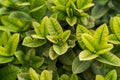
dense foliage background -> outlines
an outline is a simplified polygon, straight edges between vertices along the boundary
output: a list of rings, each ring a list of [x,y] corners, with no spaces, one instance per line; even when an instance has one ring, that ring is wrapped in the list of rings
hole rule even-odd
[[[119,0],[0,0],[0,80],[120,80],[120,40],[120,9]]]

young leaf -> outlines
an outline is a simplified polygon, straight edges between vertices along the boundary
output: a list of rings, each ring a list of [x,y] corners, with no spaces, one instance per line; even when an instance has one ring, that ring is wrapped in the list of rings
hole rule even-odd
[[[76,24],[77,20],[78,19],[74,16],[75,17],[66,17],[66,19],[67,23],[71,26],[74,26]]]
[[[30,68],[29,71],[31,79],[32,80],[40,80],[39,77],[39,76],[34,69]]]
[[[99,75],[96,75],[96,79],[94,80],[106,80],[103,76]]]
[[[59,80],[69,80],[69,76],[65,74],[62,74]]]
[[[24,38],[22,45],[29,47],[36,47],[44,45],[46,42],[46,40],[44,39],[34,39],[28,36]]]
[[[115,44],[120,44],[120,42],[116,36],[115,34],[111,34],[109,37],[109,42]]]
[[[86,61],[81,61],[80,62],[79,57],[77,57],[73,60],[72,67],[72,72],[76,74],[78,73],[82,73],[83,72],[90,67],[91,63],[92,62]]]
[[[82,36],[82,40],[86,47],[92,52],[96,53],[97,49],[98,47],[99,49],[99,46],[97,42],[94,38],[94,37],[91,36],[91,35],[84,33]]]
[[[0,56],[0,64],[8,63],[14,60],[14,57],[12,57]]]
[[[94,59],[100,55],[98,55],[93,53],[88,50],[85,50],[79,53],[79,60],[82,61],[90,60]]]
[[[110,73],[109,71],[105,77],[106,80],[117,80],[117,74],[116,70],[111,70]]]
[[[55,60],[58,56],[58,55],[53,49],[53,48],[52,46],[49,50],[49,55],[50,59]]]
[[[83,42],[81,37],[83,33],[86,33],[91,34],[91,33],[88,29],[81,25],[77,25],[76,33],[76,37],[80,46],[84,49],[86,48]]]
[[[99,51],[95,54],[103,54],[109,51],[113,48],[113,44],[106,44],[105,46],[101,46],[100,49],[101,50],[97,50]],[[104,45],[104,44],[103,43],[103,45]]]
[[[24,24],[19,20],[14,18],[10,18],[7,16],[2,16],[1,19],[2,23],[6,26],[2,27],[1,25],[0,29],[5,30],[7,30],[13,32],[17,32],[21,31],[21,30],[24,26]]]
[[[72,74],[70,78],[70,80],[78,80],[78,76],[76,74]]]
[[[114,32],[118,39],[120,40],[120,26],[119,28],[120,22],[120,18],[118,17],[112,17],[114,18],[110,18],[112,19],[110,23],[111,25],[111,30],[112,28]]]
[[[15,54],[19,41],[19,34],[17,33],[15,34],[14,34],[10,37],[8,41],[8,45],[5,46],[6,49],[9,56],[11,56]]]
[[[120,66],[120,59],[115,55],[110,52],[105,53],[100,55],[98,55],[100,56],[95,59],[99,61],[103,63],[104,63],[115,66]]]
[[[48,25],[48,31],[50,35],[58,35],[62,33],[63,33],[62,27],[60,25],[57,21],[57,20],[53,18],[49,18],[47,25]]]
[[[61,34],[60,33],[60,37],[62,37],[62,41],[65,42],[66,42],[69,37],[71,32],[69,31],[71,30],[67,30]]]
[[[58,42],[59,37],[57,36],[48,36],[50,35],[46,36],[49,41],[55,44],[59,43]]]
[[[69,48],[67,43],[63,43],[62,45],[56,44],[53,45],[53,48],[55,52],[59,55],[61,55],[67,52],[68,48]]]
[[[98,27],[94,34],[94,37],[99,45],[107,44],[108,40],[108,29],[106,24],[101,25],[99,28]]]
[[[42,71],[42,72],[40,76],[40,80],[52,80],[52,77],[50,72],[46,70]]]

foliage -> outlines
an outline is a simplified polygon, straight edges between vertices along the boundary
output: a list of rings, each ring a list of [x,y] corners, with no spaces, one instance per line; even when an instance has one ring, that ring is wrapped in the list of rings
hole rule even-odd
[[[0,80],[120,80],[120,50],[119,52],[120,46],[120,7],[119,3],[120,1],[116,0],[0,0]]]

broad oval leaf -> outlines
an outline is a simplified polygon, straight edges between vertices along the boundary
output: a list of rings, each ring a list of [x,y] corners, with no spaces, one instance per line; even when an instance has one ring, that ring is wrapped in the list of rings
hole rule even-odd
[[[67,52],[68,48],[69,48],[67,43],[64,43],[60,45],[58,44],[54,44],[53,47],[54,51],[59,55],[61,55]]]
[[[8,63],[14,60],[14,57],[1,56],[0,57],[0,64]]]
[[[15,53],[19,42],[19,38],[20,34],[16,33],[17,34],[14,34],[10,37],[8,41],[8,45],[5,46],[8,56],[13,56]]]
[[[104,63],[115,66],[120,66],[120,59],[115,55],[110,52],[105,53],[100,55],[98,55],[100,56],[95,59],[99,61],[103,63]]]
[[[99,75],[96,75],[96,79],[94,80],[106,80],[103,76]]]
[[[42,72],[40,76],[40,80],[52,80],[52,77],[50,72],[46,70],[42,71]]]
[[[82,35],[82,40],[86,47],[92,52],[96,53],[99,47],[98,43],[96,43],[98,42],[94,39],[95,38],[90,35],[85,33]]]
[[[72,67],[72,72],[75,74],[84,72],[84,71],[90,67],[91,63],[90,61],[81,61],[80,62],[79,57],[77,57],[73,60]]]
[[[76,37],[81,48],[82,46],[82,49],[86,49],[86,48],[83,42],[81,37],[83,33],[86,33],[91,34],[91,33],[88,29],[81,25],[77,25],[76,33]]]
[[[67,23],[71,26],[74,26],[76,24],[77,20],[78,19],[74,16],[75,17],[66,17],[66,19]]]
[[[39,76],[34,69],[30,68],[29,71],[31,79],[32,80],[39,80]]]
[[[109,32],[108,34],[108,29],[106,24],[101,25],[99,28],[98,27],[94,34],[94,37],[99,45],[107,44],[108,40],[108,36]]]
[[[62,74],[59,80],[69,80],[69,76],[66,74]]]
[[[62,33],[63,33],[62,27],[61,26],[57,21],[57,20],[51,17],[52,18],[49,18],[47,25],[48,27],[48,31],[50,35],[58,35]]]
[[[54,60],[59,56],[53,49],[53,48],[52,46],[49,50],[49,55],[50,59]]]
[[[117,80],[117,74],[116,70],[110,70],[112,71],[108,72],[106,76],[105,75],[105,80]]]
[[[70,80],[78,80],[78,76],[76,74],[72,74],[70,78]]]
[[[85,50],[79,53],[79,60],[82,61],[91,60],[97,58],[99,55],[93,53],[88,50]]]
[[[46,36],[49,41],[55,44],[59,43],[58,42],[58,38],[60,37],[56,36],[52,36],[48,35],[49,36]]]
[[[62,37],[62,41],[65,42],[66,42],[69,37],[71,32],[69,31],[71,30],[68,30],[64,31],[61,35],[60,33],[60,37]]]
[[[24,38],[22,45],[29,47],[36,47],[44,45],[46,42],[46,40],[44,39],[34,39],[31,37],[28,36]]]
[[[111,27],[112,30],[113,28],[113,31],[119,40],[120,40],[120,18],[118,17],[115,17],[111,18],[111,23],[110,21]]]
[[[120,42],[116,36],[115,34],[111,34],[109,37],[109,42],[115,44],[120,44]]]

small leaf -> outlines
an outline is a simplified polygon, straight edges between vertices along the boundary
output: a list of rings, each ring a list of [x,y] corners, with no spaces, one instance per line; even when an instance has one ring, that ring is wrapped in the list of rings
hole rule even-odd
[[[91,63],[90,61],[81,61],[80,62],[79,57],[77,57],[73,60],[72,67],[72,72],[76,74],[78,73],[82,73],[83,72],[90,67]]]
[[[50,72],[46,70],[42,71],[42,72],[40,76],[40,80],[52,80],[52,77]]]
[[[21,36],[17,33],[15,34],[14,34],[10,37],[8,41],[8,45],[5,46],[6,49],[9,56],[11,56],[15,54],[19,41],[19,36]]]
[[[83,33],[86,33],[91,34],[91,33],[88,29],[81,25],[77,25],[76,33],[76,37],[81,48],[82,46],[82,49],[85,49],[86,48],[83,42],[81,37]]]
[[[69,76],[65,74],[62,74],[59,80],[69,80]]]
[[[48,36],[50,35],[46,36],[49,41],[55,44],[59,43],[58,42],[58,38],[60,37],[56,36]]]
[[[52,46],[49,50],[49,55],[50,59],[54,60],[59,56],[53,49],[53,48]]]
[[[13,61],[14,57],[12,57],[0,56],[0,64],[8,63],[12,61]]]
[[[70,80],[78,80],[78,76],[76,74],[72,74],[70,78]]]
[[[31,79],[32,80],[39,80],[39,76],[34,69],[30,68],[29,71]]]
[[[111,70],[110,73],[109,71],[105,77],[106,80],[117,80],[117,74],[116,70]]]
[[[115,66],[120,66],[120,59],[115,55],[110,52],[106,52],[108,53],[101,54],[98,58],[95,59],[97,60],[103,63],[104,63]]]
[[[36,47],[44,45],[46,42],[46,40],[44,39],[34,39],[28,36],[24,38],[22,45],[29,47]]]
[[[94,59],[99,56],[99,55],[92,53],[88,50],[85,50],[79,53],[79,60],[82,61],[90,60]]]
[[[66,31],[59,35],[62,37],[62,41],[65,42],[66,42],[69,37],[71,32],[69,31],[71,30],[66,30]]]
[[[76,24],[77,20],[77,18],[75,17],[66,17],[67,24],[68,23],[70,26],[74,26]]]
[[[97,49],[99,46],[95,39],[93,39],[95,38],[90,35],[85,33],[82,35],[82,40],[86,47],[92,52],[96,53]]]
[[[24,12],[20,11],[13,11],[15,12],[11,12],[9,16],[9,17],[14,18],[15,18],[26,21],[33,21],[33,20],[30,15]]]
[[[59,55],[61,55],[67,52],[68,48],[69,48],[67,43],[64,43],[61,45],[54,44],[53,47],[54,51]]]
[[[115,34],[111,34],[109,37],[109,42],[115,44],[120,44],[120,42],[116,36]]]
[[[101,25],[99,28],[98,27],[94,34],[94,38],[95,38],[99,45],[107,44],[108,40],[108,29],[106,24]]]
[[[56,19],[52,18],[51,17],[48,21],[47,26],[48,24],[48,31],[50,35],[58,35],[62,33],[63,33],[62,27],[60,25],[57,21]]]
[[[96,79],[94,80],[106,80],[103,76],[99,75],[96,75]]]
[[[107,44],[104,46],[100,48],[102,49],[98,50],[99,51],[95,54],[103,54],[109,51],[113,48],[113,44]],[[104,45],[104,44],[103,43],[103,45]]]

